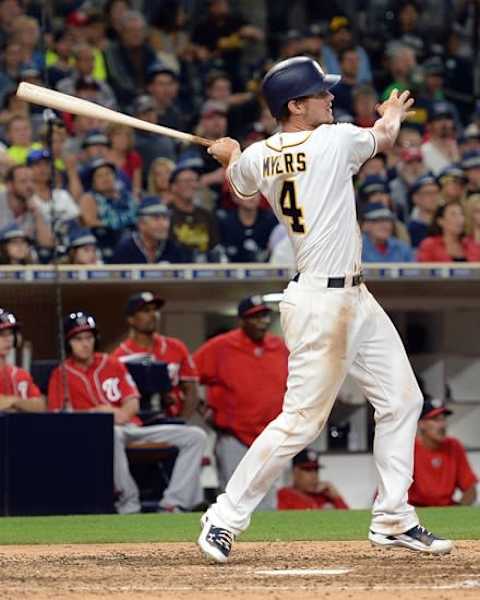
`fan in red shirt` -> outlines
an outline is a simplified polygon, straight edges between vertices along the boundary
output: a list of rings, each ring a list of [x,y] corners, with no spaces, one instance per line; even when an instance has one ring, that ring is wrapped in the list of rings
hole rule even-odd
[[[208,419],[218,432],[216,447],[217,463],[221,487],[225,485],[248,448],[268,423],[278,416],[281,410],[286,386],[288,351],[281,337],[268,333],[271,319],[271,311],[260,296],[252,296],[242,300],[238,306],[239,328],[213,338],[202,345],[193,355],[200,377],[200,383],[207,385],[207,411]],[[263,509],[273,509],[276,505],[276,493],[273,489],[258,508]]]
[[[452,411],[443,406],[438,401],[426,399],[419,421],[419,430],[415,445],[414,472],[412,485],[409,491],[409,503],[415,506],[434,506],[471,505],[476,501],[476,485],[477,479],[468,461],[464,447],[458,439],[446,436],[446,417],[452,414]],[[458,503],[453,500],[453,496],[458,488],[464,493]]]
[[[114,418],[114,483],[119,495],[116,505],[117,512],[125,514],[140,511],[139,491],[130,473],[125,448],[130,442],[166,443],[179,449],[170,481],[159,504],[159,510],[171,512],[181,510],[189,510],[201,502],[200,469],[206,442],[206,435],[200,428],[183,425],[170,424],[141,427],[137,414],[139,407],[139,393],[133,380],[124,365],[117,359],[106,354],[95,352],[98,331],[94,317],[84,312],[72,312],[64,320],[64,330],[68,359],[53,372],[49,382],[48,403],[50,411],[68,408],[78,411],[112,413]]]
[[[8,355],[19,344],[19,324],[14,314],[0,307],[0,411],[43,412],[45,408],[45,403],[40,391],[33,381],[29,373],[23,369],[17,367],[6,362]]]
[[[348,509],[349,507],[334,485],[329,482],[321,481],[319,477],[319,470],[322,466],[319,461],[319,453],[311,448],[305,448],[292,459],[293,468],[292,473],[293,481],[291,487],[284,487],[278,491],[278,510],[307,510],[332,508],[339,509]]]
[[[185,344],[178,339],[159,335],[156,331],[158,326],[159,311],[166,302],[149,291],[132,295],[128,300],[126,310],[127,320],[130,330],[129,337],[111,354],[123,362],[138,360],[147,358],[151,360],[164,362],[168,364],[168,370],[172,386],[167,398],[163,399],[166,406],[166,412],[168,416],[180,416],[187,419],[193,415],[198,402],[198,374],[192,358]]]

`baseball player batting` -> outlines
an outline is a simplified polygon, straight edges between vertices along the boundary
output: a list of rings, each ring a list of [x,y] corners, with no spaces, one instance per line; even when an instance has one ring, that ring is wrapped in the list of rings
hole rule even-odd
[[[262,91],[271,112],[281,125],[281,131],[241,152],[238,142],[230,138],[221,138],[207,150],[227,168],[228,180],[238,197],[251,197],[259,192],[267,198],[277,216],[287,227],[294,250],[298,272],[286,288],[280,307],[281,322],[290,356],[287,389],[281,414],[266,427],[241,461],[223,493],[202,517],[202,529],[198,543],[205,555],[218,562],[227,562],[235,537],[248,527],[252,513],[271,485],[298,452],[316,439],[325,424],[344,378],[349,373],[356,379],[375,410],[374,458],[379,479],[368,537],[373,544],[383,547],[404,547],[416,551],[441,554],[451,552],[454,543],[436,536],[420,525],[414,508],[407,503],[407,493],[412,481],[414,439],[423,399],[400,338],[389,318],[361,280],[361,238],[357,222],[352,177],[366,160],[394,145],[401,123],[407,116],[414,101],[407,90],[400,95],[396,89],[378,109],[381,118],[370,128],[361,128],[348,124],[333,124],[332,102],[334,97],[330,90],[341,78],[337,75],[326,75],[315,61],[307,57],[297,57],[277,63],[264,77]]]

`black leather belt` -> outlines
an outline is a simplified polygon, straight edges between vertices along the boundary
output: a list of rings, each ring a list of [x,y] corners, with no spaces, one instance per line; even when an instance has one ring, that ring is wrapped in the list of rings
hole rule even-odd
[[[346,277],[332,277],[327,279],[327,288],[344,288],[346,283],[347,279]],[[361,274],[354,275],[351,280],[351,285],[356,286],[360,285],[363,281],[363,274],[359,273]],[[296,274],[291,281],[299,282],[300,273],[296,273]]]

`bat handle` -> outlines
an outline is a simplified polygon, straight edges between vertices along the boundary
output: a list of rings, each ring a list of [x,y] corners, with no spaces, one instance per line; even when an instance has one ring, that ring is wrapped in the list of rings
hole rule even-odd
[[[193,135],[191,136],[192,140],[190,140],[194,143],[205,146],[206,147],[210,147],[214,142],[214,140],[212,140],[199,136]]]

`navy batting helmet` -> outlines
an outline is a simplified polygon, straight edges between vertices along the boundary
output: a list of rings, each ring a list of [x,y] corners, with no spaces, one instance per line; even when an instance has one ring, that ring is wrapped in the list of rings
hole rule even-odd
[[[16,348],[18,344],[18,340],[19,324],[14,314],[0,307],[0,330],[12,329],[14,336],[14,344]]]
[[[310,57],[300,56],[281,61],[269,70],[263,80],[262,91],[273,118],[280,118],[283,107],[291,100],[316,94],[330,89],[340,81],[341,75],[329,75],[325,74],[319,64]]]
[[[95,340],[97,343],[98,333],[96,322],[93,316],[88,313],[81,311],[75,311],[77,312],[72,312],[67,315],[64,320],[64,334],[67,352],[71,351],[69,340],[74,336],[81,332],[90,331],[95,335]]]

